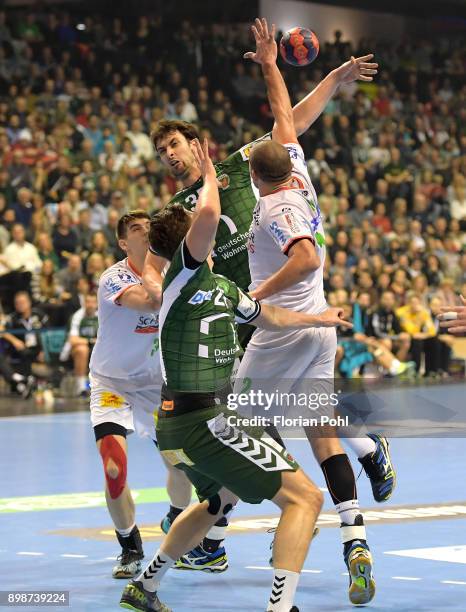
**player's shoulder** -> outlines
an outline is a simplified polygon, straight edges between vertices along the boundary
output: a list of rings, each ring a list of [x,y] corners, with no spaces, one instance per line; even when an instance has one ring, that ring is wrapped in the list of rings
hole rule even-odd
[[[127,284],[140,282],[138,275],[133,271],[128,263],[127,258],[125,258],[109,267],[103,272],[99,280],[99,288],[104,287],[109,288],[111,284]]]

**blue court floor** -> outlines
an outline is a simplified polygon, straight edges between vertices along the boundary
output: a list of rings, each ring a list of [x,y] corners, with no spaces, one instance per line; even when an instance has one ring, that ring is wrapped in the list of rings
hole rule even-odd
[[[125,581],[112,580],[111,569],[119,550],[112,534],[112,524],[104,504],[102,467],[86,412],[0,418],[1,487],[0,512],[0,590],[70,590],[70,607],[76,611],[116,610]],[[466,448],[465,439],[437,438],[392,439],[392,451],[398,474],[398,487],[389,504],[379,505],[373,501],[368,480],[362,474],[358,481],[360,503],[365,510],[368,538],[375,560],[377,594],[370,608],[379,611],[466,611]],[[230,569],[222,575],[171,571],[164,582],[159,596],[177,612],[201,610],[228,611],[265,611],[272,575],[268,565],[270,537],[266,528],[273,525],[278,513],[270,502],[259,506],[238,505],[227,542]],[[330,497],[326,492],[326,504],[320,521],[321,531],[312,544],[301,580],[296,602],[301,612],[350,610],[338,528]],[[158,524],[167,507],[162,464],[152,443],[130,436],[129,441],[129,481],[137,497],[137,518],[145,543],[146,558],[150,558],[157,548]],[[324,487],[323,477],[312,457],[307,441],[289,441],[288,448],[319,486]]]

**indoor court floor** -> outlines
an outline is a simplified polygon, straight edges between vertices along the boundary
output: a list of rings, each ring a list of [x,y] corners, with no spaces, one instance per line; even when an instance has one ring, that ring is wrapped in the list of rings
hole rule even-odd
[[[125,581],[111,579],[111,568],[119,551],[104,501],[101,461],[96,451],[87,411],[18,416],[6,416],[0,419],[1,486],[0,513],[0,590],[70,590],[70,608],[77,611],[116,610]],[[391,448],[398,475],[397,489],[389,503],[380,505],[373,502],[369,482],[363,473],[359,478],[358,489],[361,506],[365,511],[368,539],[375,560],[376,596],[368,608],[379,611],[466,611],[466,447],[464,438],[454,437],[437,422],[431,433],[424,422],[423,436],[414,428],[417,437],[391,439]],[[246,612],[264,610],[272,577],[268,564],[271,535],[266,531],[276,524],[277,511],[271,503],[254,506],[240,503],[234,515],[226,544],[230,565],[228,571],[219,575],[171,570],[160,592],[160,598],[177,612],[201,610]],[[320,532],[312,544],[301,579],[296,602],[301,612],[350,610],[352,606],[347,599],[347,577],[342,557],[336,518],[329,495],[325,493],[326,503],[319,520]],[[142,533],[147,560],[155,552],[160,534],[159,523],[167,508],[163,467],[152,443],[129,436],[129,481],[137,502],[137,521]],[[313,460],[307,441],[291,440],[287,446],[314,481],[325,490],[322,473]],[[464,385],[437,385],[427,389],[429,397],[436,392],[449,399],[452,404],[464,406]],[[408,421],[405,425],[406,436],[409,431]],[[357,461],[353,467],[359,473]]]

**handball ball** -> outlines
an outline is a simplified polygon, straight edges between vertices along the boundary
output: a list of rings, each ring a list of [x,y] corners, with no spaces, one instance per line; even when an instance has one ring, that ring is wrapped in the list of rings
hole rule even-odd
[[[304,66],[310,64],[317,56],[319,52],[319,42],[314,32],[306,28],[296,27],[287,31],[280,40],[280,52],[283,59],[288,63],[294,66]]]

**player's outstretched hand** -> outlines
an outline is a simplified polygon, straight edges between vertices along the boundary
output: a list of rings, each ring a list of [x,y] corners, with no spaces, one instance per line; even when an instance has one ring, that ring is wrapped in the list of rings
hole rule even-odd
[[[461,335],[466,334],[466,299],[462,296],[460,296],[463,306],[455,307],[441,307],[441,313],[436,317],[440,322],[440,327],[448,330],[449,333],[456,335]]]
[[[208,178],[212,178],[216,179],[216,173],[215,168],[209,154],[208,147],[208,140],[204,139],[202,146],[198,139],[191,140],[191,148],[195,159],[200,169],[202,177],[204,181]]]
[[[272,63],[276,63],[277,57],[277,45],[275,39],[275,24],[272,24],[270,32],[265,18],[260,19],[256,17],[255,23],[251,28],[256,44],[256,52],[246,52],[243,57],[246,59],[250,59],[255,62],[261,64]]]
[[[340,83],[349,83],[357,80],[368,81],[368,82],[372,81],[374,76],[378,74],[378,64],[370,62],[374,57],[373,53],[356,58],[351,55],[351,59],[344,63],[338,68],[336,70]]]
[[[343,308],[337,307],[329,307],[328,309],[319,314],[314,316],[317,318],[317,326],[324,327],[332,327],[339,326],[350,330],[354,326],[348,321],[343,319],[344,313]]]

